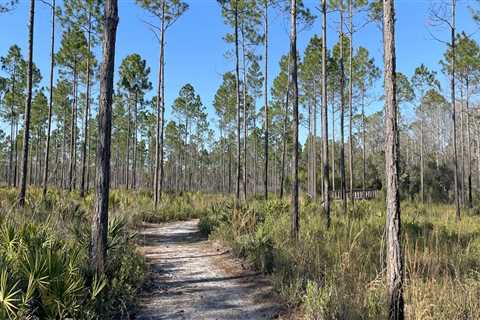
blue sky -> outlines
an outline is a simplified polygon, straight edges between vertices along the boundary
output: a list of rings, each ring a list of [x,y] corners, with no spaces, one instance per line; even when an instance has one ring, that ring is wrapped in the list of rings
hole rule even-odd
[[[216,0],[186,0],[191,7],[168,32],[166,52],[166,95],[167,117],[172,103],[181,87],[186,83],[191,83],[199,93],[209,112],[209,119],[215,119],[211,105],[216,90],[221,82],[222,73],[233,69],[233,61],[226,59],[224,55],[228,48],[222,38],[230,29],[225,24]],[[415,67],[422,63],[439,72],[439,78],[444,85],[447,79],[441,74],[438,62],[445,51],[445,45],[431,38],[427,24],[429,7],[440,1],[420,0],[396,0],[397,15],[396,34],[397,58],[397,70],[410,77]],[[156,87],[159,48],[155,37],[142,20],[151,18],[147,13],[136,5],[134,0],[119,0],[119,12],[120,20],[117,35],[116,69],[125,56],[135,52],[140,54],[151,68],[151,81]],[[16,42],[21,48],[25,56],[27,51],[27,40],[28,0],[21,0],[14,11],[0,16],[0,29],[2,33],[0,40],[0,56],[5,55],[9,47]],[[43,85],[48,85],[49,60],[50,14],[48,7],[37,0],[36,9],[34,61],[39,67],[44,77]],[[279,59],[288,49],[288,20],[273,9],[271,12],[269,81],[273,80],[279,69],[278,64]],[[354,46],[365,46],[373,56],[378,66],[382,67],[382,47],[380,30],[376,25],[370,24],[355,34]],[[468,7],[478,5],[472,0],[458,0],[457,25],[459,31],[464,30],[478,40],[477,26],[472,20]],[[321,19],[317,18],[313,26],[298,35],[298,49],[302,52],[312,35],[321,32]],[[330,48],[337,40],[338,16],[334,12],[328,16],[329,21],[327,40]],[[316,9],[319,0],[305,0],[306,6],[312,9],[315,15],[320,15]],[[448,40],[448,31],[439,29],[435,33],[438,37]],[[364,17],[360,15],[356,20],[356,24],[363,24]],[[57,50],[62,30],[57,30]],[[380,82],[374,90],[378,93],[382,87]],[[370,108],[370,112],[379,107],[374,105]]]

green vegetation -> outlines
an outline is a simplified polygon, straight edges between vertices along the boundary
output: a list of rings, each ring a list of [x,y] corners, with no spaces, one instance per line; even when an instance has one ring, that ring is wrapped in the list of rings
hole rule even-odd
[[[159,223],[163,222],[187,220],[199,218],[207,214],[211,205],[219,197],[215,195],[203,194],[198,192],[196,193],[186,193],[179,196],[164,195],[156,210],[154,209],[151,196],[145,197],[145,205],[143,206],[139,204],[134,214],[137,214],[137,222],[142,222]],[[115,195],[121,195],[123,192],[114,192]],[[135,202],[138,202],[138,197],[135,197]]]
[[[98,319],[127,318],[144,275],[145,269],[143,259],[136,251],[130,220],[124,213],[128,211],[113,210],[109,223],[108,242],[109,259],[105,274],[99,277],[95,276],[91,269],[89,262],[90,220],[91,200],[82,201],[76,196],[67,197],[61,192],[50,190],[45,201],[42,200],[41,190],[32,190],[27,195],[27,202],[24,209],[16,209],[17,193],[15,189],[0,189],[0,319]]]
[[[353,212],[343,215],[340,203],[334,203],[331,227],[326,227],[321,208],[314,203],[302,203],[300,220],[302,224],[299,240],[295,241],[290,237],[291,219],[288,201],[271,200],[267,202],[255,201],[236,210],[229,201],[213,205],[208,215],[200,219],[201,229],[215,239],[221,240],[233,248],[235,254],[248,260],[257,269],[272,274],[276,291],[291,308],[299,308],[307,319],[385,319],[386,290],[385,271],[385,207],[381,201],[358,201]],[[465,214],[461,222],[456,224],[454,206],[434,205],[423,206],[405,201],[402,206],[402,237],[405,254],[406,287],[405,292],[407,319],[478,319],[480,315],[480,304],[478,297],[480,290],[480,227],[477,216],[472,213]]]
[[[111,216],[109,226],[109,257],[106,275],[97,279],[88,263],[89,217],[93,204],[93,196],[89,195],[83,200],[77,195],[66,198],[61,191],[49,190],[46,200],[42,200],[41,190],[33,189],[28,195],[25,209],[16,209],[16,189],[0,189],[1,216],[0,221],[0,306],[1,318],[25,318],[29,317],[91,319],[127,318],[135,306],[135,297],[142,283],[146,270],[143,260],[135,250],[135,231],[143,221],[155,223],[200,218],[199,225],[201,231],[231,247],[234,254],[248,261],[253,268],[271,275],[275,290],[286,304],[307,319],[385,319],[385,208],[382,200],[358,201],[354,210],[343,216],[340,202],[333,203],[331,227],[327,228],[321,206],[307,199],[301,200],[300,220],[302,224],[298,242],[289,237],[291,222],[288,200],[253,200],[236,210],[233,197],[216,194],[185,193],[175,196],[166,193],[155,211],[150,192],[113,190],[110,195]],[[480,303],[477,298],[480,291],[480,227],[476,209],[466,213],[461,221],[456,224],[454,206],[439,204],[424,206],[405,201],[402,205],[402,238],[405,251],[405,292],[407,319],[475,319],[480,317]]]
[[[178,196],[164,195],[156,211],[153,207],[151,192],[115,190],[110,193],[110,212],[108,234],[108,264],[104,275],[97,277],[89,262],[89,248],[91,233],[90,222],[94,201],[93,195],[87,195],[83,200],[77,193],[70,193],[67,198],[66,193],[50,188],[44,200],[41,189],[31,189],[27,195],[25,208],[17,209],[17,190],[12,188],[0,188],[0,319],[28,319],[37,317],[44,319],[129,319],[135,307],[136,296],[143,283],[147,270],[143,257],[136,251],[136,232],[143,221],[155,223],[191,219],[206,215],[214,202],[218,201],[219,196],[196,193],[186,193]]]

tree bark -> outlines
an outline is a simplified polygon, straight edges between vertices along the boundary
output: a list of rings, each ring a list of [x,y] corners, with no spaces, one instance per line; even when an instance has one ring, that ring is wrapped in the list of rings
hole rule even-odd
[[[165,171],[164,168],[164,138],[165,116],[165,98],[164,100],[165,94],[165,54],[164,50],[165,44],[164,39],[165,27],[162,30],[163,36],[162,34],[161,55],[161,63],[162,67],[161,76],[162,90],[161,88],[162,94],[161,92],[162,99],[161,112],[160,135],[160,145],[161,143],[160,152],[160,172],[159,195],[159,201],[161,201],[163,191]]]
[[[349,0],[349,49],[349,177],[350,187],[349,185],[350,193],[349,192],[352,210],[354,208],[353,185],[353,164],[354,160],[353,149],[353,136],[352,132],[353,128],[353,81],[353,0]]]
[[[130,186],[130,147],[131,127],[131,108],[130,101],[127,102],[128,106],[128,110],[127,121],[128,122],[127,127],[127,136],[126,157],[126,171],[125,175],[126,185],[126,189],[128,190]]]
[[[161,198],[161,192],[160,183],[161,185],[160,179],[163,175],[163,122],[164,122],[163,115],[163,100],[164,98],[162,93],[163,81],[164,40],[165,12],[165,2],[162,2],[161,32],[160,43],[160,51],[159,64],[158,77],[157,100],[157,112],[156,135],[156,146],[155,169],[155,176],[154,182],[155,186],[154,191],[154,204],[156,210],[159,201]],[[160,169],[162,173],[160,174]]]
[[[25,110],[24,121],[24,127],[23,156],[20,188],[19,197],[19,206],[23,207],[25,205],[26,189],[27,177],[28,155],[29,149],[30,127],[30,117],[32,101],[33,55],[33,48],[34,26],[35,4],[35,0],[30,0],[29,27],[29,47],[28,51],[27,90],[27,94]]]
[[[91,131],[90,129],[88,132],[87,142],[88,140],[87,157],[87,164],[86,183],[86,189],[87,193],[90,188],[90,184],[91,166],[91,159],[92,149],[91,151],[92,146]],[[118,166],[116,166],[115,169],[116,172],[120,172],[118,168]],[[118,160],[118,159],[119,158],[115,159]],[[89,116],[90,118],[90,113]]]
[[[308,120],[307,124],[308,134],[306,143],[307,151],[307,193],[312,200],[314,198],[313,191],[313,144],[312,139],[313,141],[312,124],[312,108],[311,103],[312,102],[308,101]]]
[[[223,116],[222,118],[219,127],[220,131],[221,157],[222,177],[221,193],[225,193],[225,184],[226,176],[225,157],[225,145],[223,133]]]
[[[132,186],[135,191],[137,188],[137,144],[138,136],[137,138],[138,118],[138,93],[135,93],[134,108],[134,125],[133,132],[133,151],[132,158],[133,156],[132,173]]]
[[[472,208],[473,204],[472,187],[472,174],[471,151],[471,135],[470,122],[469,99],[469,80],[467,76],[466,83],[466,108],[467,124],[466,122],[467,130],[467,159],[468,171],[467,175],[468,191],[468,208]]]
[[[241,111],[240,100],[240,90],[239,67],[239,44],[238,33],[239,29],[238,22],[238,0],[235,0],[234,16],[235,24],[234,30],[235,44],[235,49],[236,87],[236,115],[237,129],[236,127],[237,135],[237,151],[236,158],[237,162],[236,179],[236,202],[238,206],[240,199],[240,190],[241,168],[241,152],[240,129],[240,115]]]
[[[288,58],[287,77],[287,88],[285,94],[284,110],[283,129],[282,157],[281,169],[280,176],[280,192],[279,196],[282,200],[284,194],[285,174],[286,156],[288,136],[287,130],[288,120],[289,103],[290,83],[290,78],[291,60],[289,54]]]
[[[343,213],[346,214],[347,210],[346,185],[345,162],[345,154],[344,131],[344,124],[345,94],[345,72],[344,67],[343,32],[344,17],[343,6],[343,0],[340,0],[340,34],[339,38],[340,48],[340,99],[340,131],[341,135],[340,148],[340,165],[341,187],[341,193]]]
[[[292,60],[291,77],[293,88],[293,156],[292,185],[292,236],[294,239],[298,239],[299,233],[299,183],[298,179],[299,147],[298,135],[299,127],[299,116],[298,105],[299,101],[298,93],[297,70],[297,32],[296,30],[297,0],[291,0],[291,24],[290,47],[290,56]]]
[[[461,206],[464,207],[465,205],[465,150],[464,127],[464,120],[463,91],[460,87],[460,102],[459,106],[460,118],[460,170],[461,174],[460,189],[460,196]]]
[[[264,76],[264,127],[265,131],[264,152],[265,159],[264,178],[264,197],[266,201],[268,198],[268,174],[269,152],[269,122],[268,91],[268,37],[269,33],[268,8],[268,1],[269,0],[265,1],[264,26]],[[283,189],[283,184],[281,188]]]
[[[385,163],[387,198],[386,197],[387,211],[386,217],[387,247],[387,264],[388,312],[390,320],[404,320],[403,278],[404,276],[403,263],[403,259],[401,245],[401,223],[399,193],[398,174],[398,159],[399,161],[397,126],[396,75],[395,40],[394,23],[395,24],[394,0],[383,0],[384,63],[385,112]]]
[[[254,148],[253,152],[254,156],[253,163],[253,194],[255,198],[257,194],[257,166],[258,156],[257,152],[258,147],[256,126],[256,105],[254,101],[253,108],[253,114],[252,112],[253,118],[253,130]],[[223,148],[222,151],[223,153]]]
[[[476,131],[476,151],[477,169],[477,189],[480,190],[480,141],[479,136],[480,132],[478,122],[479,121],[475,121],[474,123]]]
[[[420,161],[421,187],[421,201],[423,205],[425,197],[424,194],[424,124],[423,113],[421,113],[420,126]]]
[[[43,175],[43,196],[45,197],[47,192],[48,184],[49,157],[50,148],[51,130],[51,125],[53,102],[53,83],[55,60],[54,46],[55,44],[55,0],[52,0],[52,16],[51,35],[50,70],[50,76],[49,99],[49,103],[47,123],[46,149],[45,154],[45,163]]]
[[[316,201],[317,199],[317,152],[316,148],[317,136],[317,92],[316,87],[314,81],[313,95],[314,99],[313,100],[313,131],[312,152],[313,156],[312,163],[312,177],[313,183],[312,187],[313,195],[313,200]]]
[[[243,127],[244,131],[243,133],[244,137],[243,146],[243,151],[244,155],[243,160],[243,190],[245,202],[247,199],[247,186],[248,182],[247,175],[247,141],[248,137],[247,118],[247,109],[248,105],[247,100],[247,87],[248,89],[247,80],[246,58],[245,47],[245,34],[244,27],[242,21],[241,33],[242,31],[242,51],[243,73]]]
[[[336,172],[335,167],[335,156],[336,158],[335,151],[335,95],[336,94],[332,93],[332,191],[334,192],[336,191],[335,172]]]
[[[231,191],[232,181],[232,156],[230,148],[230,144],[228,144],[227,148],[228,156],[229,154],[228,172],[228,193],[231,194],[232,190]]]
[[[363,191],[367,190],[366,189],[366,129],[365,108],[365,88],[366,87],[362,86],[362,138],[363,142],[362,159],[363,164],[362,183]]]
[[[452,57],[451,84],[451,98],[452,110],[453,132],[454,158],[454,189],[455,195],[456,217],[457,221],[461,220],[460,219],[460,203],[458,185],[458,169],[457,146],[456,112],[455,81],[455,51],[456,47],[455,42],[455,35],[456,31],[455,24],[456,0],[452,0],[451,4],[452,8],[451,23],[451,41]]]
[[[329,171],[328,138],[328,109],[327,86],[327,76],[328,78],[327,69],[327,18],[326,20],[327,7],[326,0],[322,0],[322,15],[323,19],[322,26],[322,34],[323,32],[322,41],[322,106],[323,110],[322,115],[322,153],[323,165],[322,169],[323,187],[323,206],[327,220],[327,227],[331,226],[330,225],[330,190]]]
[[[18,185],[18,142],[19,144],[18,137],[18,129],[19,115],[17,114],[15,114],[15,120],[14,124],[15,130],[15,140],[14,149],[15,153],[14,158],[14,164],[13,183],[14,187],[17,187]]]
[[[86,65],[87,63],[86,70],[87,74],[86,81],[86,102],[84,118],[84,138],[82,146],[82,169],[81,173],[80,196],[82,199],[85,195],[86,168],[87,156],[87,149],[88,127],[88,123],[90,103],[90,83],[91,63],[90,59],[91,45],[91,40],[92,16],[91,9],[89,9],[88,20],[87,40],[88,42],[87,46],[88,48],[87,58]]]
[[[69,170],[68,191],[72,191],[74,168],[75,155],[74,157],[75,149],[75,137],[76,117],[75,112],[76,114],[77,94],[77,64],[78,63],[74,62],[74,67],[73,74],[74,72],[73,89],[73,96],[74,100],[72,105],[71,116],[70,140],[70,153]]]
[[[14,144],[16,144],[16,139],[14,127],[15,127],[15,121],[14,123],[15,115],[15,96],[16,74],[16,64],[14,67],[12,83],[12,94],[11,111],[10,130],[11,128],[10,139],[9,165],[8,182],[8,186],[10,187],[15,184],[13,173],[13,162]]]
[[[112,107],[114,65],[116,33],[118,21],[118,13],[117,0],[105,0],[104,9],[103,61],[100,77],[99,122],[99,138],[97,148],[97,165],[98,171],[96,175],[96,188],[95,211],[92,220],[92,237],[91,256],[92,266],[98,275],[104,273],[106,264],[108,224],[108,214],[110,171],[110,158]]]

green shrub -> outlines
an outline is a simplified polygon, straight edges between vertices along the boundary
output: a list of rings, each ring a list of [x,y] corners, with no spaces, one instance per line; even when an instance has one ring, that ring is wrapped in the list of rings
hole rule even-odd
[[[0,200],[7,205],[1,208],[0,225],[0,319],[27,319],[31,318],[50,319],[126,319],[140,285],[142,284],[145,267],[143,260],[136,251],[134,235],[130,230],[128,219],[113,212],[109,225],[106,275],[98,278],[94,275],[89,263],[90,221],[88,203],[82,202],[74,196],[70,198],[63,197],[61,192],[50,190],[44,200],[41,192],[33,189],[28,195],[27,208],[16,210],[8,205],[16,198],[10,198],[10,190],[0,190]]]
[[[332,285],[328,283],[320,285],[316,282],[312,281],[308,281],[307,283],[303,300],[303,305],[305,312],[306,319],[317,320],[336,319],[338,311],[336,310],[337,304],[335,297],[335,289]]]

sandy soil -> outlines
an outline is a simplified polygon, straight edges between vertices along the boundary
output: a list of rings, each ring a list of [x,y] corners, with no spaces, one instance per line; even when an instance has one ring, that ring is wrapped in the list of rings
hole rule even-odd
[[[141,232],[142,244],[141,249],[151,270],[146,286],[140,298],[140,306],[136,318],[141,320],[178,319],[200,319],[204,320],[223,319],[241,320],[268,319],[278,318],[282,309],[272,298],[272,289],[267,277],[245,269],[241,261],[232,257],[228,250],[215,243],[209,241],[199,233],[196,220],[163,224],[146,224]]]

